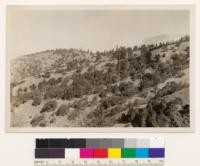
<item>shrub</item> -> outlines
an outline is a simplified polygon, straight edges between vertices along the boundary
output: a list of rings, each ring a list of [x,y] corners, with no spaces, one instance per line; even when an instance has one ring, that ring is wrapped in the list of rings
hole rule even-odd
[[[171,82],[167,82],[167,84],[161,89],[160,89],[156,95],[157,96],[158,96],[162,97],[173,93],[176,91],[181,89],[183,87],[179,86],[181,85],[173,81]]]
[[[47,72],[43,74],[42,77],[45,78],[49,78],[51,74],[49,73],[51,72]]]
[[[134,93],[134,88],[132,84],[133,83],[122,83],[124,82],[120,83],[119,87],[119,91],[120,91],[122,96],[128,96],[129,97],[133,95]]]
[[[95,111],[89,113],[87,116],[86,126],[89,127],[105,127],[105,122],[104,111],[99,107],[98,106],[95,110]]]
[[[58,85],[60,83],[61,83],[63,79],[64,78],[60,77],[56,80]]]
[[[128,116],[124,113],[122,113],[122,114],[118,121],[122,123],[128,123],[129,121],[129,120]]]
[[[105,110],[105,117],[110,117],[116,114],[117,113],[121,112],[123,109],[124,108],[120,105],[117,105],[113,107],[112,108],[107,110],[106,112]]]
[[[52,118],[49,123],[51,124],[55,122],[57,120],[54,118]]]
[[[146,127],[146,121],[147,113],[146,108],[139,108],[135,109],[135,110],[131,112],[131,122],[132,126],[137,127]]]
[[[35,90],[36,89],[36,85],[34,84],[33,84],[29,86],[30,90]]]
[[[41,104],[41,98],[38,96],[37,96],[33,98],[32,106],[36,106]]]
[[[106,98],[101,100],[100,108],[102,109],[106,109],[110,107],[114,106],[118,104],[120,104],[121,98],[116,96],[110,96],[112,97],[108,97]]]
[[[67,99],[68,100],[74,97],[73,88],[70,86],[66,86],[68,87],[63,88],[63,90],[61,94],[61,97],[63,100]]]
[[[112,85],[114,86],[110,86],[112,87],[110,88],[112,93],[117,96],[121,95],[120,94],[119,87],[116,85]]]
[[[40,104],[40,102],[41,102],[39,98],[40,98],[40,91],[36,89],[29,92],[23,92],[17,93],[17,95],[15,97],[16,101],[14,101],[20,105],[21,104],[27,103],[26,102],[29,100],[33,100],[34,102],[34,99],[36,103],[33,104],[36,105]]]
[[[107,91],[103,90],[99,93],[99,97],[103,98],[106,97],[106,92]]]
[[[129,67],[129,63],[127,59],[122,59],[124,60],[119,60],[117,66],[117,71],[119,72],[120,76],[122,79],[128,76],[129,72],[128,74]]]
[[[57,98],[58,99],[62,97],[61,95],[63,91],[63,89],[58,86],[51,86],[53,87],[49,87],[46,92],[44,96],[44,99],[48,99]]]
[[[73,109],[75,110],[71,111],[67,117],[68,120],[74,120],[78,117],[80,113],[78,109]]]
[[[34,117],[31,121],[32,122],[30,122],[33,127],[38,126],[40,122],[41,122],[45,119],[44,116],[45,115],[38,115]]]
[[[166,105],[166,101],[164,99],[158,98],[154,98],[150,100],[147,106],[147,110],[149,111],[153,111],[159,113],[163,112],[164,110],[167,106]]]
[[[83,96],[81,95],[85,95],[90,93],[91,91],[91,86],[89,81],[81,75],[79,74],[80,75],[76,75],[74,76],[72,86],[74,97],[79,98]]]
[[[50,78],[47,82],[48,85],[52,86],[56,85],[57,81],[54,77],[52,78]]]
[[[171,100],[167,102],[165,99],[161,98],[155,98],[149,101],[146,109],[147,109],[148,114],[146,120],[146,126],[149,127],[188,127],[189,125],[189,117],[188,104],[187,106],[183,106],[183,102],[182,102],[181,98],[176,98]]]
[[[44,105],[41,111],[40,112],[40,113],[47,112],[51,112],[55,110],[57,106],[57,102],[54,100],[50,100],[52,101],[49,101],[45,104]]]
[[[58,108],[58,110],[56,112],[56,116],[65,116],[69,111],[69,109],[67,105],[63,104]]]
[[[169,115],[171,112],[176,111],[181,111],[182,109],[182,103],[183,105],[182,99],[177,97],[178,98],[176,98],[172,100],[167,103],[167,107],[164,111],[165,115]]]
[[[156,97],[152,99],[151,99],[147,105],[146,109],[148,113],[146,120],[146,123],[147,127],[162,127],[167,126],[166,121],[163,123],[161,123],[159,119],[163,118],[162,119],[164,120],[165,119],[167,120],[166,116],[163,114],[165,113],[163,113],[167,106],[167,104],[165,100],[161,98],[156,98]]]
[[[184,114],[185,113],[189,114],[190,106],[191,105],[187,104],[183,106],[183,110],[180,112]]]
[[[46,123],[44,122],[42,122],[38,125],[41,127],[46,127]]]
[[[143,75],[140,83],[139,90],[141,91],[145,88],[151,87],[157,85],[160,81],[159,73],[155,72],[153,73],[147,73]]]
[[[23,91],[26,92],[27,92],[28,88],[27,90],[27,87],[24,87]]]
[[[47,86],[46,81],[44,80],[38,84],[38,88],[41,92],[42,91],[46,90]]]
[[[157,69],[157,74],[161,75],[159,76],[163,78],[164,78],[168,77],[171,73],[171,67],[169,66],[170,65],[165,62],[162,62],[158,64]]]

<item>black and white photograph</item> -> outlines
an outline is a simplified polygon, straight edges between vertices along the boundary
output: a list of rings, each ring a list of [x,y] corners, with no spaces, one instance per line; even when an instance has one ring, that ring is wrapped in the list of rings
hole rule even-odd
[[[6,25],[7,87],[7,107],[6,111],[8,128],[28,129],[52,129],[56,130],[61,128],[66,132],[69,127],[73,132],[77,129],[84,129],[93,128],[95,132],[102,131],[106,128],[111,132],[128,128],[131,131],[143,129],[170,129],[186,129],[191,127],[191,119],[192,111],[190,100],[190,88],[191,82],[190,78],[191,56],[191,33],[191,9],[187,7],[160,6],[156,7],[130,7],[82,6],[78,7],[52,6],[17,6],[7,6],[6,17]]]

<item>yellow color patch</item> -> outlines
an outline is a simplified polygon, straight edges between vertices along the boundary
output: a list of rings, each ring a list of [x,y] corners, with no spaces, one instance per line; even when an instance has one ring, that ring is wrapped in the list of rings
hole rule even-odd
[[[108,158],[121,158],[121,148],[108,148]]]

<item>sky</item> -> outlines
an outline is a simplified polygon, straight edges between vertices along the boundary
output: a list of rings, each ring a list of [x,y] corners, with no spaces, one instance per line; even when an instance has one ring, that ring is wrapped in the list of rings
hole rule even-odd
[[[81,9],[77,10],[63,9],[44,9],[20,8],[14,7],[16,8],[8,8],[7,13],[7,25],[6,29],[7,45],[7,53],[12,57],[43,51],[48,49],[63,48],[79,48],[87,50],[88,49],[95,51],[100,50],[98,51],[108,50],[116,47],[116,45],[121,46],[129,46],[140,45],[143,41],[148,40],[157,36],[181,36],[189,33],[189,12],[185,10],[135,10],[131,9],[121,10],[112,9],[108,10],[99,10],[89,9],[85,10]]]

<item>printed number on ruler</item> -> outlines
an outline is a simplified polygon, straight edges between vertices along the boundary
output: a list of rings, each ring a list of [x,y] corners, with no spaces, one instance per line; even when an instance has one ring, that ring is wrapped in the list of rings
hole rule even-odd
[[[52,160],[47,160],[43,159],[45,160],[35,160],[35,162],[34,166],[164,166],[164,159],[127,159],[91,159],[79,160],[81,159],[73,160],[56,160],[58,159]]]

